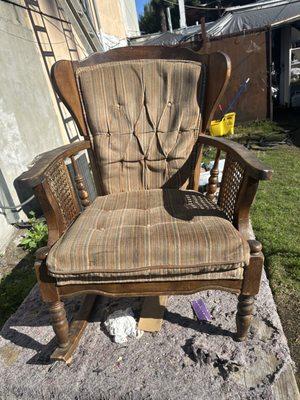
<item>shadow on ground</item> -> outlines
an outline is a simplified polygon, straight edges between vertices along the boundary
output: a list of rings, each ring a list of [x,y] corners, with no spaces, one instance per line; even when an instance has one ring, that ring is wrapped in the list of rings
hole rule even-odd
[[[1,336],[15,345],[21,348],[33,350],[36,354],[26,362],[29,364],[42,364],[44,365],[51,364],[50,357],[56,346],[56,341],[54,337],[47,343],[43,343],[37,339],[17,328],[20,327],[24,328],[28,333],[28,327],[32,327],[34,332],[39,332],[41,327],[48,327],[51,332],[48,310],[46,305],[40,299],[37,285],[33,290],[32,294],[34,298],[34,302],[30,300],[26,302],[26,306],[22,305],[18,311],[22,314],[23,318],[21,320],[12,316],[6,324],[1,332]],[[208,322],[200,322],[192,317],[188,317],[176,312],[166,310],[164,320],[179,327],[188,328],[196,333],[201,333],[212,336],[234,337],[234,332],[217,325],[216,321]],[[124,302],[128,301],[127,299],[113,300],[113,307],[107,306],[103,306],[103,298],[99,297],[96,302],[90,318],[91,322],[100,324],[103,332],[110,341],[111,339],[103,326],[104,315],[116,310],[119,307],[124,308]],[[65,303],[69,322],[73,315],[79,308],[83,297],[72,300],[67,300]],[[138,308],[134,314],[138,320],[142,299],[138,298],[129,299]],[[188,345],[182,347],[188,357],[192,358],[190,349]]]

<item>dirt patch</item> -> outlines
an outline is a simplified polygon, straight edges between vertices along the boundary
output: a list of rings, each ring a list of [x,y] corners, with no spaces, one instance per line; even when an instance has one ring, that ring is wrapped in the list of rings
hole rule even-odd
[[[26,232],[26,229],[17,229],[11,239],[9,244],[6,248],[4,252],[0,256],[0,280],[5,276],[11,272],[19,265],[20,261],[28,256],[28,252],[27,252],[20,246],[20,242],[22,238]]]
[[[0,328],[9,316],[17,310],[17,309],[34,285],[36,281],[33,265],[34,263],[34,256],[23,250],[23,248],[19,246],[21,240],[26,231],[25,229],[17,230],[5,252],[1,254],[0,259]]]

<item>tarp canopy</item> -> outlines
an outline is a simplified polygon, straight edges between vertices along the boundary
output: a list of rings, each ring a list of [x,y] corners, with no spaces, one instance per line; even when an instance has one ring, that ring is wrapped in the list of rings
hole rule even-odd
[[[169,32],[160,33],[151,35],[147,35],[139,37],[138,40],[134,39],[130,40],[131,44],[146,45],[158,45],[173,46],[186,41],[197,33],[201,33],[201,28],[198,24],[194,26],[192,26],[175,30],[172,33],[168,31]],[[210,22],[207,26],[213,26]]]
[[[300,19],[300,0],[280,1],[274,0],[272,1],[267,1],[256,3],[246,6],[229,8],[227,13],[221,18],[215,22],[212,26],[207,29],[207,34],[210,36],[222,36],[260,28],[265,28],[291,22]]]
[[[274,27],[295,21],[300,20],[300,0],[268,0],[249,4],[244,6],[234,7],[227,8],[224,16],[217,20],[205,24],[208,37],[214,37],[239,33],[251,30],[268,28],[269,27]],[[201,29],[200,25],[196,25],[189,27],[178,29],[173,32],[158,33],[149,35],[142,36],[129,41],[134,45],[158,45],[173,46],[187,41],[196,34],[201,33]]]

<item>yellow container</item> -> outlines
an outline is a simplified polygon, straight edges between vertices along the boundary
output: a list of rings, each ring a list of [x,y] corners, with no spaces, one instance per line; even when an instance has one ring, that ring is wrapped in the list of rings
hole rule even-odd
[[[232,112],[230,113],[225,114],[222,120],[213,120],[211,123],[210,132],[212,136],[219,136],[230,135],[234,134],[234,129],[235,119],[236,113]]]

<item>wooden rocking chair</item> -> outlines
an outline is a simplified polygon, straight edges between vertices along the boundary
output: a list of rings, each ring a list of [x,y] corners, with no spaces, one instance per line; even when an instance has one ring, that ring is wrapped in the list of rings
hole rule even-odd
[[[85,327],[96,295],[115,296],[164,296],[195,293],[202,290],[213,289],[228,291],[238,294],[236,340],[245,341],[253,312],[253,296],[258,293],[263,265],[262,244],[249,238],[249,211],[260,180],[270,179],[272,171],[260,163],[252,152],[232,141],[205,135],[230,78],[230,61],[224,53],[201,55],[187,49],[151,47],[118,48],[104,53],[97,53],[82,61],[59,61],[52,68],[52,81],[59,96],[71,113],[84,139],[43,154],[33,167],[22,175],[21,180],[31,186],[43,210],[49,230],[48,246],[38,251],[35,266],[42,299],[48,304],[52,323],[58,345],[51,358],[68,361],[77,345]],[[205,195],[198,192],[200,167],[203,146],[216,147],[216,156]],[[91,202],[74,155],[87,150],[98,196]],[[88,294],[78,315],[69,326],[62,298],[80,294]],[[218,197],[218,164],[221,151],[227,155]],[[70,177],[66,163],[71,158],[75,179]]]

